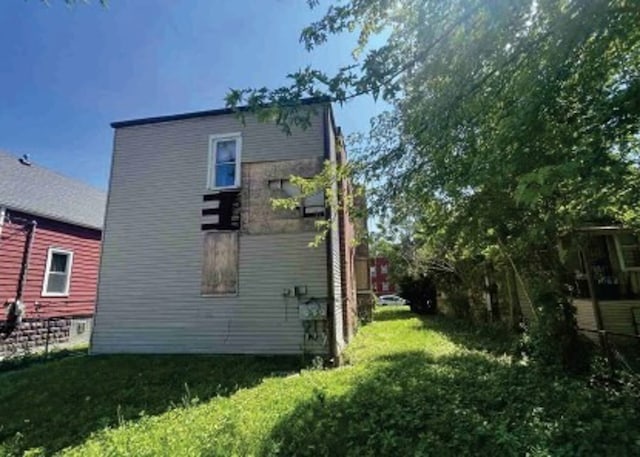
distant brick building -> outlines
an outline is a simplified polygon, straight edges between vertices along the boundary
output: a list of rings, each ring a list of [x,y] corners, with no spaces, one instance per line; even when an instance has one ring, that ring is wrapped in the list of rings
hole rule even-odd
[[[390,278],[390,267],[389,260],[384,257],[370,258],[370,276],[372,288],[375,294],[378,295],[392,294],[396,292],[396,286],[392,282]]]

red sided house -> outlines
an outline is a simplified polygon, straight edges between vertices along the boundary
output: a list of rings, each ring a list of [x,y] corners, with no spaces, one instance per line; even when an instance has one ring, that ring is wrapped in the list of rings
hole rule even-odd
[[[102,228],[107,194],[78,181],[70,179],[31,163],[26,156],[20,159],[0,151],[0,302],[3,306],[0,316],[0,358],[34,349],[40,346],[88,341],[95,304]]]
[[[395,285],[391,282],[390,275],[390,269],[389,260],[384,257],[376,257],[370,259],[370,275],[373,292],[377,295],[393,294],[397,291]]]

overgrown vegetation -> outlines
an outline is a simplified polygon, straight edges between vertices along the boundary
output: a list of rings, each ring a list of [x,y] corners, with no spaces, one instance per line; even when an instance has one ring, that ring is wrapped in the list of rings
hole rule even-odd
[[[513,267],[527,282],[532,301],[543,316],[534,327],[539,336],[531,340],[545,344],[545,336],[564,328],[560,343],[537,349],[541,364],[565,363],[578,342],[567,297],[566,269],[557,248],[560,236],[592,222],[621,223],[638,231],[640,224],[637,197],[640,192],[640,28],[640,4],[634,0],[398,0],[351,0],[330,5],[323,16],[302,31],[301,41],[310,52],[338,33],[357,33],[359,38],[353,53],[355,62],[331,75],[309,67],[288,75],[292,84],[286,87],[232,90],[226,99],[230,107],[245,103],[257,110],[264,109],[286,129],[293,124],[305,126],[309,115],[296,104],[306,95],[343,103],[361,95],[384,99],[392,109],[372,121],[370,132],[351,144],[362,161],[362,175],[368,186],[369,208],[379,210],[394,241],[404,236],[419,248],[423,261],[442,260],[457,269],[464,262],[475,264],[482,274],[486,268]],[[470,297],[471,305],[484,281],[471,287],[462,280],[456,298]],[[386,38],[372,42],[371,38],[380,33]],[[310,7],[319,6],[319,0],[309,0]]]
[[[374,323],[363,328],[347,351],[349,365],[333,370],[312,369],[284,377],[264,376],[272,370],[291,368],[272,359],[225,357],[106,357],[63,360],[0,375],[4,453],[11,454],[13,433],[21,430],[25,437],[17,442],[17,451],[40,445],[47,454],[66,444],[75,445],[61,453],[72,456],[152,456],[307,455],[311,456],[436,455],[511,455],[515,456],[640,455],[640,430],[635,426],[640,418],[638,391],[631,381],[627,385],[589,387],[588,378],[571,378],[559,372],[545,373],[513,361],[507,354],[513,342],[498,330],[485,330],[436,316],[417,318],[406,307],[377,310]]]

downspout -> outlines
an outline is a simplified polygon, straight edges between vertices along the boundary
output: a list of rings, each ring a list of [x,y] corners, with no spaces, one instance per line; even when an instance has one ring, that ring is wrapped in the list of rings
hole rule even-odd
[[[26,283],[29,265],[29,260],[34,236],[37,225],[37,221],[32,220],[27,227],[27,235],[23,252],[22,261],[16,295],[16,301],[21,303]]]
[[[6,318],[1,330],[3,339],[6,339],[20,324],[24,315],[25,308],[22,301],[28,272],[30,252],[37,223],[34,219],[26,226],[27,236],[24,247],[19,277],[16,292],[16,296],[14,300],[8,303]],[[6,214],[6,209],[3,215],[3,221]]]
[[[337,336],[335,330],[335,298],[333,294],[333,263],[331,223],[332,215],[331,203],[326,208],[326,220],[329,221],[329,232],[326,238],[327,278],[328,291],[327,316],[329,343],[329,357],[336,365],[338,361],[338,355]],[[330,149],[329,130],[330,126],[329,123],[330,107],[325,107],[323,115],[324,159],[330,161],[331,159]]]
[[[0,238],[2,234],[2,231],[5,219],[6,211],[6,207],[4,206],[0,206]],[[1,241],[1,237],[0,239]],[[0,244],[1,246],[1,242]]]

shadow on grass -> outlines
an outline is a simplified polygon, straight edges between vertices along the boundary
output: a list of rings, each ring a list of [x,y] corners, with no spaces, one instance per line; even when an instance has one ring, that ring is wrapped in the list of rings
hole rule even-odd
[[[0,454],[7,452],[21,454],[23,450],[41,446],[47,455],[83,441],[94,431],[116,424],[121,420],[133,420],[144,415],[156,415],[196,399],[203,401],[219,395],[226,396],[241,388],[251,387],[259,383],[264,377],[289,373],[302,367],[300,357],[216,356],[201,356],[113,355],[115,356],[70,357],[0,374]]]
[[[424,329],[432,330],[446,334],[447,338],[456,344],[471,350],[475,350],[486,351],[498,355],[511,352],[519,336],[502,326],[484,324],[473,324],[462,320],[440,315],[434,315],[432,316],[419,316],[421,320]]]
[[[333,396],[317,389],[312,399],[297,406],[293,412],[282,420],[265,440],[261,455],[335,456],[408,455],[458,456],[477,455],[636,455],[640,432],[630,432],[629,427],[640,419],[640,414],[629,398],[607,398],[604,393],[591,390],[575,379],[544,379],[526,367],[511,366],[500,363],[488,355],[472,353],[433,358],[422,352],[406,352],[378,359],[364,378],[343,396]]]
[[[0,361],[0,374],[4,372],[13,371],[26,368],[31,366],[68,358],[86,356],[88,353],[88,347],[80,347],[78,348],[57,350],[47,353],[34,353],[7,359]]]

